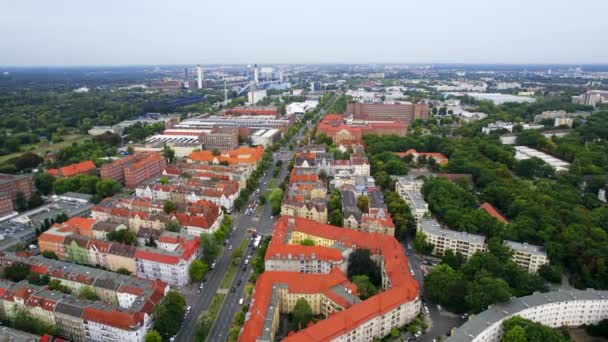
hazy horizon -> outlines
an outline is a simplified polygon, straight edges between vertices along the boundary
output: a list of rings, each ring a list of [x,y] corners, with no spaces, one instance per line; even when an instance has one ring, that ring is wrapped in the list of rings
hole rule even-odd
[[[0,65],[32,67],[67,66],[126,66],[212,64],[433,64],[555,65],[608,64],[608,27],[602,15],[608,11],[608,1],[590,0],[578,9],[573,7],[572,2],[564,0],[511,1],[498,3],[479,0],[450,1],[438,0],[412,2],[396,0],[381,0],[373,2],[336,0],[331,2],[314,0],[301,4],[275,0],[202,3],[195,1],[130,1],[125,3],[115,0],[93,3],[70,0],[47,2],[26,0],[3,5],[4,18],[0,23],[0,43],[4,50],[0,57]]]

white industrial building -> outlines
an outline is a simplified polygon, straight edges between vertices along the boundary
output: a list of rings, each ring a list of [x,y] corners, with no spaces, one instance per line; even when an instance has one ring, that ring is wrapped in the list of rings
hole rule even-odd
[[[281,131],[273,128],[274,129],[262,129],[257,131],[250,136],[251,141],[251,145],[258,146],[256,145],[261,145],[265,148],[271,145],[275,142],[279,140],[281,136]]]
[[[570,164],[545,153],[525,146],[515,146],[515,152],[516,150],[515,159],[518,160],[522,160],[529,159],[535,157],[539,158],[552,167],[556,171],[565,171],[569,168]]]
[[[320,101],[311,100],[307,100],[309,101],[301,102],[295,102],[291,103],[286,106],[286,114],[290,115],[291,114],[303,114],[308,111],[311,110],[315,109],[318,105]]]
[[[264,89],[260,90],[253,90],[248,92],[248,103],[253,105],[257,103],[263,99],[267,97],[267,91]]]

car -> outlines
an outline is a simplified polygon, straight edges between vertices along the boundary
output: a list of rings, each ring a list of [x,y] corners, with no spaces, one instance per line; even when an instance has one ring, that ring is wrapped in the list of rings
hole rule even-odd
[[[169,341],[172,342],[176,341],[175,340],[175,336],[174,336],[172,337],[171,337]]]
[[[197,291],[197,294],[199,294],[203,291],[202,290],[200,287]]]
[[[418,338],[419,337],[423,334],[421,333],[423,332],[419,331],[415,333],[414,337]]]
[[[246,259],[245,261],[245,265],[248,265],[249,261],[249,259]]]
[[[242,298],[240,298],[239,303],[239,305],[243,305],[244,301],[244,299]]]
[[[201,282],[199,286],[199,289],[203,289],[204,283],[205,282]]]
[[[437,307],[437,308],[440,312],[442,309],[441,305],[438,304]]]
[[[430,311],[428,307],[429,306],[424,305],[424,310],[427,315],[431,312]]]
[[[465,313],[461,315],[462,320],[463,319],[466,319],[468,317],[468,313]]]
[[[231,290],[230,290],[233,294],[235,291],[235,287],[231,287]]]
[[[410,272],[412,276],[415,276],[415,274],[413,270],[411,269],[410,268]]]
[[[230,245],[228,249],[231,250],[232,249],[232,245]]]
[[[215,268],[216,264],[215,260],[211,265],[211,269],[213,270]]]
[[[192,311],[191,310],[191,306],[188,306],[186,310],[188,312]]]
[[[242,284],[242,280],[240,278],[237,283],[237,286],[240,286]]]

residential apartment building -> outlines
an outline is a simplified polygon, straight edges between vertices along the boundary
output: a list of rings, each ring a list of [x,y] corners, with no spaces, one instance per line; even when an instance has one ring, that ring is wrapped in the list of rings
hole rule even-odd
[[[0,174],[0,193],[8,194],[13,201],[17,193],[20,192],[24,194],[27,199],[32,195],[33,190],[32,175],[20,175],[4,174]]]
[[[576,290],[572,289],[533,294],[525,297],[512,297],[509,301],[492,305],[485,311],[473,316],[461,326],[453,330],[451,336],[446,339],[447,342],[497,342],[501,341],[504,333],[503,322],[508,319],[517,316],[552,328],[571,327],[578,327],[584,325],[595,324],[608,318],[608,291],[590,290]]]
[[[266,270],[257,281],[252,303],[238,341],[274,341],[280,313],[288,313],[296,299],[302,296],[313,303],[314,309],[326,318],[287,337],[285,341],[369,341],[388,335],[393,328],[403,326],[415,318],[420,309],[418,285],[409,272],[403,247],[392,236],[347,230],[305,219],[283,216],[277,221],[265,258]],[[364,301],[350,300],[350,295],[357,294],[346,283],[342,283],[343,270],[347,268],[348,255],[356,248],[369,249],[380,264],[382,272],[382,292]],[[305,291],[291,288],[292,284],[306,284],[311,290]],[[315,288],[311,284],[318,284],[321,279],[332,291]],[[315,242],[315,246],[304,246],[299,243],[305,239],[310,239]],[[326,300],[314,293],[320,293],[332,300]],[[293,279],[294,283],[284,284],[288,279]],[[342,284],[337,287],[332,285],[337,282]],[[329,265],[322,268],[316,265]],[[307,262],[310,267],[303,267]],[[323,312],[322,307],[328,308]]]
[[[424,180],[416,178],[412,176],[400,176],[396,177],[395,190],[401,197],[405,196],[407,191],[414,191],[421,192],[424,184]]]
[[[523,243],[505,240],[504,245],[513,251],[512,259],[520,266],[530,273],[537,273],[540,267],[550,262],[546,254],[546,253],[542,247],[526,243]]]
[[[292,197],[284,200],[281,207],[281,215],[293,216],[300,217],[316,221],[322,223],[326,223],[328,219],[327,199],[304,200],[300,201],[298,197]]]
[[[460,253],[467,259],[474,255],[477,252],[485,251],[485,239],[483,236],[469,233],[456,231],[442,228],[440,224],[435,219],[429,218],[421,218],[417,224],[417,232],[424,233],[426,242],[433,244],[433,254],[441,256],[448,250],[451,250],[455,253]]]
[[[159,247],[163,245],[168,247],[172,246],[176,246],[174,249],[170,248],[165,249],[159,248],[139,247],[135,254],[135,258],[137,265],[137,276],[141,278],[150,279],[159,279],[169,284],[180,286],[186,285],[190,282],[189,271],[190,264],[199,257],[199,246],[200,242],[198,237],[190,237],[187,239],[182,236],[177,237],[169,236],[165,237],[159,238]]]
[[[421,220],[421,219],[430,214],[428,204],[424,199],[422,195],[419,191],[405,191],[403,196],[400,197],[407,203],[411,210],[412,214],[417,221]]]
[[[158,153],[152,153],[144,158],[124,168],[125,187],[134,188],[145,181],[155,177],[160,176],[166,165],[166,160],[162,154]]]

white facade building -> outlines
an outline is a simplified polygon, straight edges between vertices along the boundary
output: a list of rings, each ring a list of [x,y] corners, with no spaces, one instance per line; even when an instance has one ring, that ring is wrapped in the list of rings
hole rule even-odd
[[[423,218],[417,222],[417,231],[425,234],[426,238],[426,242],[433,244],[433,254],[441,256],[448,250],[451,250],[455,253],[461,253],[467,260],[477,252],[485,250],[485,238],[480,235],[457,231],[442,228],[440,224],[435,219]]]

